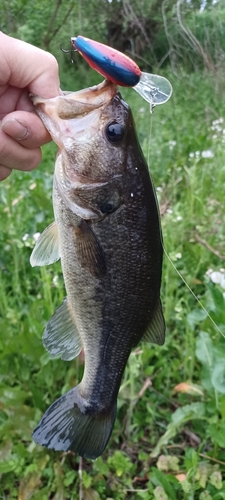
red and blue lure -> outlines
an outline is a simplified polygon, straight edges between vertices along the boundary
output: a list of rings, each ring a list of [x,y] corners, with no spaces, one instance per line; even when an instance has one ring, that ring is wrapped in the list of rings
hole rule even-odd
[[[151,113],[153,108],[157,105],[165,103],[171,97],[172,91],[172,87],[169,81],[165,78],[160,76],[142,72],[137,64],[130,58],[117,50],[106,45],[84,37],[82,35],[77,37],[72,37],[71,40],[72,47],[79,52],[88,63],[90,67],[94,69],[107,79],[120,86],[131,87],[139,93],[146,101],[150,103],[150,107]]]

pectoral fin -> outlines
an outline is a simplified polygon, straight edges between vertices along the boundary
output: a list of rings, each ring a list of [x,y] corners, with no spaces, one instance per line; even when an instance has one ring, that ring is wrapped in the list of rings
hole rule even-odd
[[[94,233],[87,223],[83,219],[78,227],[74,228],[75,243],[76,247],[77,256],[81,266],[85,269],[89,271],[93,276],[99,277],[103,276],[106,272],[106,265],[104,253],[98,240]]]
[[[47,227],[40,236],[34,248],[30,258],[30,263],[32,267],[37,266],[42,266],[54,263],[55,262],[60,259],[59,242],[59,237],[57,225],[56,225],[55,221]]]
[[[65,298],[61,305],[58,307],[52,317],[47,324],[42,337],[43,344],[46,349],[52,357],[61,356],[61,359],[69,361],[76,357],[80,353],[82,349],[82,345],[80,337],[75,325],[72,319],[68,306],[67,298]]]
[[[145,341],[153,343],[160,345],[163,345],[165,340],[165,322],[162,309],[161,301],[160,298],[153,317],[149,326],[147,330],[142,338],[142,341]]]

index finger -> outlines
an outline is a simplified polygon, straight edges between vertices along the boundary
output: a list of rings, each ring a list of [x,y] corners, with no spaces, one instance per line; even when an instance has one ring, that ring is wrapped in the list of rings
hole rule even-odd
[[[1,69],[0,76],[0,85],[4,85],[8,84],[20,88],[26,88],[32,93],[47,98],[55,97],[60,94],[58,68],[58,64],[53,55],[43,50],[22,41],[10,37],[1,32],[0,33],[0,44],[1,48],[0,57],[0,65]]]

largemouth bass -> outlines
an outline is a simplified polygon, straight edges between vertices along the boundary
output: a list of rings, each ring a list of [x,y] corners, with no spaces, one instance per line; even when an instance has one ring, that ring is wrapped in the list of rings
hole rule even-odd
[[[37,112],[59,148],[55,166],[53,197],[55,221],[42,233],[31,256],[31,265],[47,265],[61,258],[62,268],[67,296],[48,323],[43,336],[43,344],[52,356],[61,355],[62,359],[71,360],[84,348],[85,360],[84,374],[80,384],[62,396],[49,407],[34,432],[33,437],[37,443],[51,449],[77,452],[81,456],[94,459],[103,453],[111,434],[116,416],[116,401],[123,373],[132,348],[141,340],[163,345],[165,335],[165,327],[160,298],[162,255],[161,230],[157,202],[147,166],[136,135],[131,110],[118,92],[115,84],[106,81],[95,87],[47,100],[38,97],[32,98]]]

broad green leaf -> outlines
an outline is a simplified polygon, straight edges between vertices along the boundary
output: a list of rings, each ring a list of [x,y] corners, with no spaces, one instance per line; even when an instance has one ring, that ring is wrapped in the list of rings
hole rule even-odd
[[[63,482],[65,486],[69,486],[69,485],[73,484],[74,481],[77,475],[78,474],[74,471],[72,470],[67,472]]]
[[[203,366],[202,364],[202,369],[200,374],[201,378],[201,382],[203,387],[208,394],[213,393],[214,395],[214,389],[212,385],[211,376],[211,371],[212,371],[209,365],[205,364]]]
[[[82,472],[82,479],[83,487],[86,489],[90,488],[90,487],[92,483],[92,478],[84,469]]]
[[[198,466],[197,471],[195,477],[195,478],[199,483],[201,487],[205,489],[208,480],[209,472],[209,467],[206,466],[208,465],[202,464]]]
[[[213,500],[211,495],[210,495],[209,491],[206,490],[206,491],[201,492],[199,498],[199,500]]]
[[[95,490],[91,488],[87,489],[86,488],[83,492],[83,500],[100,500],[100,498],[99,493]]]
[[[169,498],[162,486],[157,486],[154,490],[154,496],[155,500],[169,500]]]
[[[4,408],[15,406],[19,406],[24,402],[28,395],[27,392],[23,391],[19,386],[15,387],[2,387],[0,390],[0,401],[4,403]]]
[[[2,448],[0,450],[0,463],[5,461],[5,460],[9,459],[10,456],[12,451],[13,445],[13,444],[12,440],[8,439],[3,445],[3,443],[1,444]]]
[[[190,493],[192,486],[190,482],[189,483],[188,479],[185,479],[185,480],[181,482],[181,487],[185,494],[186,492],[186,494]],[[192,498],[194,497],[189,497]]]
[[[17,461],[13,459],[9,459],[2,462],[0,462],[0,473],[4,473],[3,474],[10,472],[15,471],[18,465],[18,463]]]
[[[196,324],[200,323],[199,322],[204,320],[207,316],[207,314],[205,310],[201,309],[194,309],[188,314],[187,319],[190,326],[193,331],[194,329]]]
[[[210,484],[212,484],[215,488],[219,490],[222,489],[223,484],[222,481],[222,475],[220,471],[214,471],[211,475],[209,479]]]
[[[157,467],[159,470],[168,472],[169,471],[178,471],[179,469],[179,458],[175,456],[169,455],[160,455],[157,462]]]
[[[221,318],[221,323],[223,322],[222,320],[224,319],[225,311],[225,302],[224,297],[222,291],[220,291],[218,287],[214,286],[210,286],[210,290],[213,300],[215,307],[215,311],[218,322]]]
[[[180,425],[185,422],[191,419],[192,418],[203,418],[205,414],[205,404],[196,402],[197,403],[192,403],[189,405],[187,405],[177,409],[172,415],[172,419],[171,417],[172,422],[176,425]]]
[[[164,474],[159,470],[155,468],[153,468],[150,473],[149,478],[151,482],[155,485],[159,486],[164,489],[169,498],[169,500],[176,500],[176,494],[174,488],[170,483],[169,481],[169,477]]]
[[[150,493],[144,490],[142,491],[140,490],[136,492],[137,499],[148,500],[152,500],[153,497],[152,496]],[[112,499],[108,499],[107,497],[107,500],[114,500]]]
[[[196,402],[177,409],[173,414],[171,418],[171,422],[169,424],[165,433],[159,439],[157,444],[150,454],[151,457],[157,457],[160,453],[162,447],[168,444],[169,440],[173,438],[179,431],[183,424],[192,419],[205,419],[205,404]]]
[[[196,345],[196,355],[199,360],[200,361],[204,364],[206,364],[211,367],[213,363],[213,346],[212,341],[208,334],[208,333],[201,331],[197,340]]]
[[[221,402],[221,407],[220,411],[221,411],[222,418],[225,422],[225,396],[221,396],[220,400]]]
[[[100,474],[107,476],[108,476],[109,472],[109,468],[108,464],[104,461],[102,457],[100,455],[93,463],[93,467],[96,472],[100,472]]]
[[[223,359],[223,362],[221,362],[215,365],[212,370],[211,379],[213,387],[220,393],[223,394],[225,394],[225,363]]]
[[[176,425],[172,422],[173,423],[168,424],[166,432],[161,436],[156,445],[151,452],[149,456],[154,458],[158,456],[159,455],[162,448],[162,447],[167,445],[170,439],[172,439],[177,433],[177,429]]]
[[[218,425],[209,425],[208,428],[208,433],[212,440],[218,443],[220,447],[225,447],[225,423]]]

